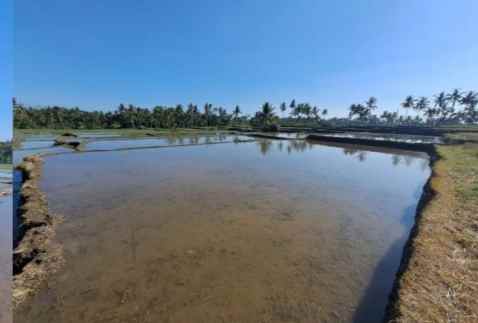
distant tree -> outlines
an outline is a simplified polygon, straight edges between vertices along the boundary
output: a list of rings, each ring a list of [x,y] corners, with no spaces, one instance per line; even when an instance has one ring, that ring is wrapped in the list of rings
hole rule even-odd
[[[272,125],[273,123],[277,121],[277,117],[276,117],[274,112],[274,108],[269,102],[265,102],[261,107],[259,111],[256,112],[255,116],[251,119],[251,123],[254,125],[258,126],[265,127]]]
[[[436,108],[435,114],[439,113],[440,115],[441,113],[441,118],[442,120],[446,119],[450,111],[448,105],[448,98],[445,92],[442,92],[435,96],[434,100],[434,104]]]
[[[377,99],[375,97],[371,97],[365,102],[366,106],[369,110],[370,112],[376,109],[377,109]]]
[[[415,100],[413,96],[407,96],[405,100],[401,103],[401,105],[405,110],[407,112],[406,114],[408,117],[408,110],[413,109],[415,104]]]
[[[280,106],[280,110],[283,115],[287,109],[287,106],[285,102],[282,102]]]
[[[236,105],[233,111],[233,115],[235,120],[236,120],[240,117],[239,116],[241,113],[240,107],[237,105]]]
[[[314,106],[311,111],[311,113],[317,123],[318,122],[320,121],[320,109],[316,106]]]
[[[465,94],[461,97],[460,103],[464,106],[463,117],[463,118],[466,122],[471,123],[478,122],[478,112],[477,108],[478,104],[478,93],[473,91],[470,91]]]
[[[460,90],[459,89],[455,89],[451,92],[453,93],[448,94],[446,98],[452,105],[452,112],[456,111],[455,110],[456,104],[460,102],[462,98],[462,94]]]
[[[7,141],[8,142],[0,142],[0,164],[11,164],[12,162],[12,146],[11,142]]]
[[[380,117],[383,120],[388,124],[392,124],[396,123],[396,122],[398,118],[398,114],[395,112],[384,111]]]
[[[417,112],[419,115],[419,113],[423,113],[429,109],[430,105],[428,98],[424,97],[420,97],[416,102],[414,108]]]

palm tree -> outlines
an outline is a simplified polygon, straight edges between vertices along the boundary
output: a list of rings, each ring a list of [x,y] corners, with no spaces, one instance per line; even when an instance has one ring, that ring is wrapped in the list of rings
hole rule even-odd
[[[315,120],[317,121],[315,122],[319,122],[320,118],[320,109],[315,106],[311,109],[311,114],[313,115]]]
[[[306,118],[306,119],[310,119],[311,111],[312,111],[312,107],[307,103],[306,103],[304,104],[303,105],[303,111],[302,111]]]
[[[440,113],[442,114],[442,118],[443,120],[447,118],[449,112],[448,105],[448,98],[445,92],[442,92],[435,96],[434,103],[435,107],[439,108],[436,110],[437,114]]]
[[[210,122],[210,115],[212,112],[212,104],[206,103],[204,106],[204,114],[206,121],[207,126],[209,126]]]
[[[401,104],[402,107],[406,109],[407,113],[406,114],[408,117],[408,109],[413,109],[415,104],[415,100],[413,96],[407,96],[405,100]]]
[[[464,112],[464,118],[465,118],[467,122],[474,122],[478,121],[478,110],[477,112],[476,108],[478,105],[478,93],[473,91],[470,91],[465,94],[461,97],[460,103],[465,106]]]
[[[427,97],[422,97],[420,98],[419,98],[414,107],[417,111],[418,113],[427,111],[428,107],[429,109],[430,103]]]
[[[454,112],[456,104],[460,102],[462,98],[462,94],[459,89],[454,89],[453,92],[447,95],[447,100],[451,102],[452,104],[452,108]]]
[[[282,102],[280,106],[280,110],[282,114],[287,110],[287,106],[285,102]]]
[[[240,116],[241,112],[239,105],[236,105],[233,111],[234,120],[235,118],[237,121],[239,114]]]
[[[362,104],[352,104],[349,108],[350,112],[349,113],[349,118],[351,119],[356,115],[358,116],[358,120],[362,121],[366,121],[370,113],[370,109]]]
[[[365,103],[367,107],[369,110],[370,111],[371,111],[377,108],[377,99],[373,96],[369,98]]]
[[[268,102],[265,102],[262,106],[261,111],[263,116],[265,120],[269,120],[272,118],[273,114],[274,107]]]

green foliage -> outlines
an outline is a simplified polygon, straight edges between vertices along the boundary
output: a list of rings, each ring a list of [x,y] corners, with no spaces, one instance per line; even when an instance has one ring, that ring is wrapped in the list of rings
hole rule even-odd
[[[0,142],[0,164],[11,164],[12,162],[12,147],[11,142]]]
[[[165,128],[189,128],[210,126],[214,127],[228,125],[232,117],[223,107],[214,107],[210,104],[204,105],[204,112],[200,112],[197,106],[192,104],[188,105],[185,110],[181,104],[174,107],[157,106],[152,109],[142,108],[131,105],[126,106],[122,104],[113,112],[93,111],[83,111],[78,108],[50,107],[34,108],[16,104],[14,104],[14,125],[16,129],[120,129]]]
[[[432,104],[427,97],[421,97],[417,99],[412,96],[407,96],[400,106],[407,112],[405,117],[396,112],[384,111],[379,118],[373,115],[372,111],[377,108],[377,100],[372,97],[363,104],[352,104],[349,109],[349,118],[362,122],[369,123],[380,123],[404,125],[423,125],[427,124],[432,126],[441,125],[464,124],[476,124],[478,121],[478,92],[471,91],[464,93],[457,89],[450,93],[442,92],[434,96]],[[408,110],[414,110],[416,113],[415,117],[408,116]]]

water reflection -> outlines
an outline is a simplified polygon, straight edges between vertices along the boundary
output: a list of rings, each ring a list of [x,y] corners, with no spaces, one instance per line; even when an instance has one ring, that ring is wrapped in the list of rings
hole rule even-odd
[[[420,168],[425,171],[428,167],[429,163],[427,158],[416,158],[419,157],[424,157],[424,153],[410,152],[387,149],[378,149],[375,147],[369,147],[364,146],[360,148],[356,148],[352,145],[348,145],[342,148],[342,152],[346,156],[355,158],[358,162],[366,162],[369,153],[375,151],[380,152],[384,152],[390,155],[390,160],[393,166],[397,166],[402,165],[408,167],[412,166],[415,162],[420,164]],[[265,156],[276,151],[280,153],[285,151],[289,155],[293,153],[302,153],[308,150],[321,147],[321,146],[305,140],[284,140],[262,139],[257,139],[256,144],[262,156]],[[330,144],[326,146],[334,146]]]
[[[262,155],[265,155],[276,150],[280,152],[284,151],[284,147],[289,155],[293,152],[303,152],[313,147],[314,145],[304,140],[283,140],[261,139],[257,139],[256,142],[259,148]]]

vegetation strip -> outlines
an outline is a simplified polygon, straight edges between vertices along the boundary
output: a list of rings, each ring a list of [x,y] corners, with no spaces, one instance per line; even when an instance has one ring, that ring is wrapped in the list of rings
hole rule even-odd
[[[19,211],[20,229],[19,243],[13,253],[13,271],[12,300],[14,308],[20,305],[25,299],[34,294],[48,275],[57,271],[63,263],[62,251],[60,246],[54,240],[54,228],[59,219],[51,216],[48,210],[46,198],[41,192],[39,188],[39,182],[42,170],[42,159],[38,156],[29,156],[24,159],[23,163],[16,168],[21,171],[23,176],[23,183],[21,189],[21,206]]]

